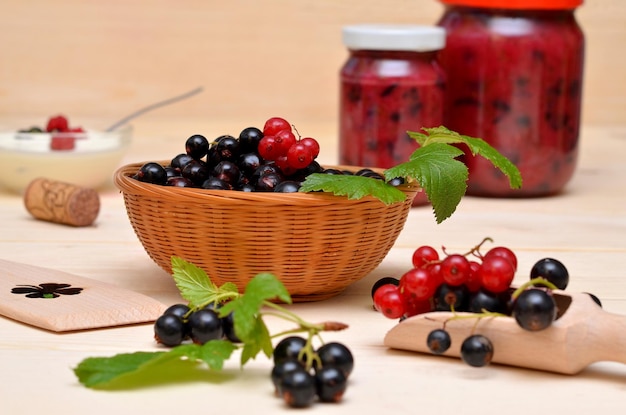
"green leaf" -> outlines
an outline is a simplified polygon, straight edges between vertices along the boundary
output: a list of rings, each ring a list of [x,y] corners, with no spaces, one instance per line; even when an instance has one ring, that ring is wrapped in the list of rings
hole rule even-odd
[[[80,383],[87,387],[93,388],[104,387],[129,376],[147,372],[170,361],[183,359],[194,362],[205,362],[211,370],[221,370],[225,361],[229,359],[237,347],[229,341],[223,340],[214,340],[201,345],[191,344],[177,346],[165,352],[141,352],[118,354],[111,357],[93,357],[87,358],[80,362],[74,371]]]
[[[136,353],[120,354],[110,357],[92,357],[84,359],[73,371],[78,378],[79,382],[88,387],[97,387],[108,383],[124,375],[146,369],[153,365],[172,359],[174,357],[168,352],[134,352]]]
[[[241,366],[245,365],[248,360],[253,359],[262,351],[269,359],[273,352],[273,348],[269,331],[264,321],[260,315],[257,315],[254,322],[251,326],[250,332],[248,334],[248,338],[244,345],[241,356]]]
[[[465,193],[467,185],[468,170],[465,164],[455,159],[455,158],[464,153],[459,148],[442,143],[432,143],[432,144],[420,147],[412,154],[409,161],[396,166],[385,171],[385,177],[389,179],[397,177],[410,177],[416,179],[426,193],[433,207],[437,223],[441,223],[453,214]]]
[[[509,179],[510,187],[516,189],[522,187],[522,177],[520,172],[517,167],[504,156],[496,150],[485,141],[479,138],[474,138],[466,136],[463,136],[464,140],[463,142],[469,147],[473,155],[480,155],[489,160],[492,164],[506,175]]]
[[[265,273],[260,273],[247,283],[244,294],[224,305],[220,310],[220,315],[226,315],[232,312],[233,316],[235,332],[244,344],[259,341],[256,337],[259,333],[258,320],[259,312],[265,301],[277,299],[286,303],[291,303],[291,298],[288,292],[282,283],[273,274]]]
[[[172,274],[176,284],[183,298],[187,300],[191,308],[199,308],[213,302],[220,302],[239,296],[237,284],[228,282],[218,287],[214,284],[204,270],[174,255],[171,260],[172,262]]]
[[[205,271],[195,265],[175,256],[171,257],[172,269],[172,273],[173,277],[182,297],[189,302],[190,307],[197,307],[208,302],[212,297],[217,295],[217,288],[208,277]]]
[[[332,193],[341,196],[347,196],[349,200],[359,199],[365,196],[372,196],[377,198],[386,204],[390,204],[404,201],[406,197],[404,193],[395,187],[384,182],[370,177],[351,175],[333,175],[317,173],[307,176],[300,189],[301,192],[323,191]]]
[[[497,168],[508,177],[509,181],[510,187],[515,189],[522,187],[522,178],[519,169],[502,154],[483,139],[462,135],[443,126],[432,128],[422,128],[427,134],[416,132],[408,132],[409,136],[414,139],[422,146],[426,146],[434,143],[451,144],[466,144],[473,156],[481,156],[488,160]]]

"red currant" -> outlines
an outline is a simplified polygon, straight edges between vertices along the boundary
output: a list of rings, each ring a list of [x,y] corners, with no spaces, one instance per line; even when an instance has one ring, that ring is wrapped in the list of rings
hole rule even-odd
[[[291,125],[288,121],[283,118],[279,117],[272,117],[267,120],[264,125],[263,130],[263,136],[272,136],[283,130],[287,130],[291,131]]]
[[[387,283],[382,285],[376,289],[373,295],[372,300],[374,304],[374,308],[379,311],[380,311],[378,303],[380,302],[380,298],[386,294],[387,292],[394,291],[394,292],[398,291],[398,285],[390,283]]]
[[[310,149],[314,159],[319,155],[320,150],[320,146],[317,140],[313,138],[309,137],[305,137],[300,140],[300,142]]]
[[[275,136],[264,136],[260,141],[258,147],[258,152],[261,157],[266,160],[270,161],[274,161],[280,156],[279,147],[276,142]]]
[[[423,300],[418,300],[414,298],[406,299],[406,310],[404,316],[409,317],[433,311],[434,307],[433,303],[431,299]]]
[[[433,247],[424,245],[426,246],[421,246],[416,249],[413,254],[412,259],[413,266],[416,268],[419,268],[433,261],[437,261],[439,259],[439,255],[437,251]]]
[[[68,121],[66,117],[61,115],[60,115],[49,118],[45,131],[50,132],[56,131],[60,132],[67,132],[69,129],[69,125]]]
[[[405,273],[400,279],[400,283],[399,285],[401,293],[407,298],[414,298],[419,301],[428,300],[433,296],[439,284],[436,278],[434,278],[428,270],[424,268],[413,268]]]
[[[494,256],[499,256],[504,258],[510,261],[516,271],[518,266],[517,258],[513,251],[506,247],[498,246],[500,247],[495,247],[489,250],[483,257],[483,262],[487,258]]]
[[[476,261],[469,261],[470,269],[469,276],[465,283],[468,289],[471,293],[475,293],[479,291],[482,286],[480,272],[481,264]]]
[[[515,270],[510,261],[500,256],[493,255],[493,256],[484,258],[480,268],[480,276],[482,287],[487,290],[493,293],[500,293],[506,291],[510,286],[514,278]]]
[[[295,136],[291,129],[286,129],[278,132],[274,134],[275,142],[278,147],[278,152],[282,155],[286,155],[289,150],[297,141]]]
[[[295,169],[289,165],[288,160],[286,155],[282,155],[277,157],[274,161],[276,165],[284,175],[289,176],[295,173],[297,169]]]
[[[380,311],[385,317],[392,319],[397,319],[403,316],[406,311],[406,302],[404,296],[402,296],[398,287],[392,285],[395,289],[386,289],[381,292],[382,287],[378,289],[374,297],[374,302],[376,309]]]
[[[469,277],[470,269],[469,262],[465,256],[458,254],[450,254],[441,262],[441,272],[444,282],[453,286],[458,286],[466,282]]]
[[[297,142],[288,149],[287,156],[287,161],[290,166],[295,169],[302,169],[308,166],[313,160],[313,156],[309,148],[305,145],[300,142]]]

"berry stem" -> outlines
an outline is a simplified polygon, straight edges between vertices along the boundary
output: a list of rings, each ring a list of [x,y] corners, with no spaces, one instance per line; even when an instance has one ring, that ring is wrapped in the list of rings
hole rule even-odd
[[[558,287],[557,287],[549,281],[542,277],[538,277],[530,280],[523,284],[515,290],[512,294],[512,299],[516,299],[520,294],[528,288],[535,286],[542,285],[552,290],[558,290]]]

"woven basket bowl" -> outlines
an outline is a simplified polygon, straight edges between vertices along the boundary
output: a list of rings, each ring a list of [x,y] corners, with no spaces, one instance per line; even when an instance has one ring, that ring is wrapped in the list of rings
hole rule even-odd
[[[400,188],[406,195],[406,201],[387,205],[372,197],[355,200],[324,193],[263,193],[169,187],[144,183],[129,177],[137,172],[143,163],[122,166],[115,173],[114,182],[122,192],[128,216],[135,233],[148,254],[162,269],[171,274],[171,256],[178,256],[205,270],[215,284],[235,283],[241,292],[252,277],[261,272],[273,273],[281,280],[295,302],[323,300],[337,295],[352,283],[364,277],[380,264],[395,242],[405,223],[413,200],[420,188],[413,186],[404,186]]]

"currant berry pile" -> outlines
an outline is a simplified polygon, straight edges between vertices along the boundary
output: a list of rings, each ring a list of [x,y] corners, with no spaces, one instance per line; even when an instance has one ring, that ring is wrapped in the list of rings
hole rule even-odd
[[[271,117],[265,123],[263,129],[249,127],[242,130],[238,136],[222,135],[210,141],[203,135],[197,134],[190,136],[185,142],[185,152],[175,155],[167,166],[156,162],[145,163],[133,177],[141,181],[165,186],[190,187],[217,190],[235,190],[247,192],[274,192],[289,193],[298,191],[303,180],[311,173],[344,174],[358,174],[383,179],[383,176],[367,168],[354,173],[335,169],[324,169],[316,160],[320,151],[320,146],[317,140],[311,137],[296,137],[297,132],[288,121],[280,117]]]
[[[350,350],[343,343],[333,342],[325,343],[315,351],[305,338],[298,336],[289,336],[281,340],[276,346],[273,353],[274,366],[271,373],[271,377],[275,390],[276,396],[282,398],[288,406],[300,408],[311,406],[315,401],[336,403],[341,401],[347,387],[349,377],[353,369],[354,359]]]
[[[465,253],[447,253],[443,248],[443,256],[432,246],[425,245],[417,248],[412,255],[413,268],[404,273],[400,278],[386,277],[377,281],[372,288],[373,307],[388,318],[401,320],[419,314],[439,311],[476,313],[476,318],[494,316],[513,318],[523,330],[538,331],[548,328],[558,316],[557,304],[552,294],[553,289],[565,290],[569,282],[569,273],[564,264],[553,258],[543,258],[534,264],[529,274],[530,280],[519,287],[511,286],[518,267],[517,257],[511,249],[498,245],[483,254],[480,249],[491,238],[485,238],[482,242]],[[493,344],[486,336],[470,333],[461,346],[460,353],[462,360],[472,366],[484,366],[490,362],[494,353]],[[434,354],[444,354],[451,346],[452,341],[445,327],[431,331],[426,340],[427,348]],[[596,297],[591,297],[600,305]]]

